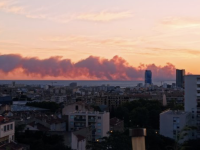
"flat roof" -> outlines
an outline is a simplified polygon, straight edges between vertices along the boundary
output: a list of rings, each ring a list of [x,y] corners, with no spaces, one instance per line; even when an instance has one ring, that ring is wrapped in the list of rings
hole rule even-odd
[[[48,109],[41,108],[28,106],[18,105],[11,105],[11,110],[12,112],[23,111],[48,111]]]
[[[167,111],[163,111],[163,112],[159,114],[163,114],[176,115],[185,115],[189,113],[182,110],[177,110],[179,111],[175,110],[174,111],[172,110],[165,110]]]

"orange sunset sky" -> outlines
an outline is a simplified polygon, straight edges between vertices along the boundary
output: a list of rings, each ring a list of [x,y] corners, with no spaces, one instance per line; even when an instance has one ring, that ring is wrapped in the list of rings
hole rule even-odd
[[[200,0],[94,0],[0,0],[0,71],[1,79],[7,80],[12,79],[92,79],[96,80],[100,79],[111,80],[142,80],[144,70],[149,69],[153,70],[153,74],[156,79],[160,79],[163,77],[167,79],[174,79],[174,72],[175,68],[184,69],[188,72],[194,74],[200,74],[200,70],[197,65],[200,64]]]

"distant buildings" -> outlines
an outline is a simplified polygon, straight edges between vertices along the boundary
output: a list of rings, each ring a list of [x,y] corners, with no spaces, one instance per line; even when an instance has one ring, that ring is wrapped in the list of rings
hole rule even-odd
[[[111,95],[99,96],[94,97],[94,99],[95,105],[99,106],[100,105],[107,105],[109,109],[110,110],[111,110],[118,107],[119,106],[120,106],[124,103],[126,103],[130,101],[130,97],[129,96],[121,95],[115,95],[109,94]]]
[[[76,87],[77,87],[77,83],[75,82],[73,82],[68,85],[73,88]]]
[[[145,85],[149,84],[150,86],[152,83],[152,74],[151,70],[145,70]]]
[[[184,87],[184,82],[185,70],[182,70],[176,69],[176,86],[182,88]]]

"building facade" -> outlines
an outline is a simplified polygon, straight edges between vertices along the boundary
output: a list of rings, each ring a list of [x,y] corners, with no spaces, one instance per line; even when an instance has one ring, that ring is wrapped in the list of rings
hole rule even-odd
[[[184,127],[189,126],[191,126],[191,113],[183,111],[176,111],[169,110],[162,112],[160,115],[160,134],[166,137],[168,137],[172,139],[177,140],[178,138],[178,133],[179,135],[181,131]],[[191,139],[195,138],[195,134],[194,132],[190,132],[184,139],[184,140]],[[179,142],[181,142],[180,140]]]
[[[184,108],[185,106],[185,111],[193,113],[192,114],[192,121],[195,126],[197,126],[197,137],[200,138],[200,75],[189,75],[185,76],[185,103]]]
[[[106,95],[104,96],[98,96],[94,97],[94,101],[95,105],[99,106],[100,105],[107,105],[109,109],[110,110],[111,110],[120,106],[125,103],[126,103],[130,101],[130,96],[120,95]]]
[[[110,116],[109,112],[84,112],[79,111],[75,112],[71,112],[69,115],[69,122],[68,127],[69,131],[74,131],[79,130],[86,127],[90,127],[90,126],[94,129],[92,133],[92,139],[93,141],[99,139],[103,137],[108,136],[107,133],[110,129],[110,123],[109,125],[110,120]]]
[[[176,86],[182,88],[184,87],[184,82],[185,70],[182,70],[176,69]]]
[[[3,145],[11,142],[14,141],[15,128],[15,124],[14,121],[8,121],[2,120],[0,123],[0,146],[1,146]]]
[[[188,75],[184,77],[184,111],[167,111],[160,114],[160,134],[164,136],[176,139],[178,133],[186,126],[193,126],[197,127],[197,130],[189,132],[187,137],[183,140],[200,138],[200,75]]]

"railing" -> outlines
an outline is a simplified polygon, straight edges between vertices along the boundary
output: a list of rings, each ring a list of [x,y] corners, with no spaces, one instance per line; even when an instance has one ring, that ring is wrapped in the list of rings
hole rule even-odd
[[[88,119],[88,122],[96,122],[96,119]]]
[[[85,127],[86,125],[85,124],[83,125],[79,124],[81,125],[76,125],[75,123],[74,127]]]

